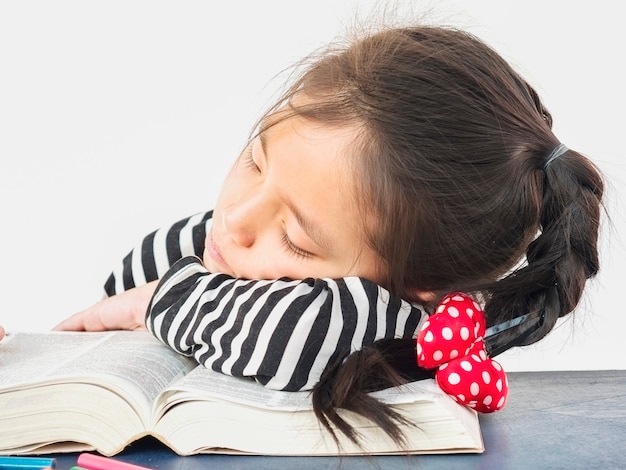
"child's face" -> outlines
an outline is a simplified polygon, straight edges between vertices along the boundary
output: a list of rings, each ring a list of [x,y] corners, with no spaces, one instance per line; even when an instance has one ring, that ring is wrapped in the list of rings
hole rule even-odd
[[[353,128],[328,128],[299,117],[291,117],[276,124],[257,137],[241,156],[225,180],[214,211],[212,228],[206,238],[203,262],[211,272],[223,272],[238,278],[257,279],[272,279],[288,277],[293,279],[356,276],[364,277],[376,282],[378,258],[364,240],[364,223],[358,209],[357,193],[349,148],[355,133]]]

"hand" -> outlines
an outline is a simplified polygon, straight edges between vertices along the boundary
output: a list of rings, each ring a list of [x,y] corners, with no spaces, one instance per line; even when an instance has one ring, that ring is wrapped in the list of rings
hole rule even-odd
[[[154,281],[149,283],[129,290],[114,296],[106,298],[87,309],[75,314],[63,321],[53,328],[54,330],[77,331],[133,330],[146,328],[145,323],[146,312],[150,301],[159,281]]]
[[[5,331],[3,327],[1,325],[0,328],[0,341],[4,338],[5,334]]]

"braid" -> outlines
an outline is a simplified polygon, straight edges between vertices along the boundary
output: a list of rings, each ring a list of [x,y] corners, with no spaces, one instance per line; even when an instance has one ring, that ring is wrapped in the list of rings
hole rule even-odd
[[[529,256],[535,263],[542,255],[554,265],[554,284],[547,289],[549,294],[546,299],[545,315],[549,328],[553,326],[557,318],[565,315],[574,310],[580,299],[587,279],[591,278],[598,272],[599,266],[597,243],[600,220],[600,205],[603,189],[602,181],[590,162],[577,153],[570,151],[571,157],[555,160],[546,170],[546,187],[541,222],[543,229],[542,236],[538,238],[536,245],[529,250]],[[547,333],[544,326],[541,336]],[[545,242],[540,243],[541,237],[545,237]]]
[[[528,327],[528,322],[498,340],[500,344],[517,336],[517,345],[534,343],[549,333],[559,318],[573,311],[581,299],[586,281],[597,273],[599,266],[597,246],[603,185],[600,174],[590,161],[575,151],[569,150],[544,168],[543,199],[540,213],[539,234],[528,246],[525,265],[489,287],[491,294],[485,306],[492,324],[508,319],[517,314],[530,313],[529,319],[535,319],[532,333],[524,334]]]

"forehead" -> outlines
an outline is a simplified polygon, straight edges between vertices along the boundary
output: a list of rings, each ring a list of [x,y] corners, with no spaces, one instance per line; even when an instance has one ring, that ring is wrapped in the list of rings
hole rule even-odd
[[[312,218],[326,230],[340,232],[339,237],[363,237],[364,230],[361,207],[364,202],[359,189],[356,155],[353,151],[355,139],[359,132],[352,126],[332,127],[298,116],[290,116],[286,118],[280,118],[268,127],[262,134],[263,147],[268,163],[273,169],[274,182],[280,190],[298,209]]]
[[[276,165],[286,173],[291,173],[284,183],[297,182],[304,185],[301,189],[294,187],[293,194],[308,193],[305,189],[313,191],[314,199],[326,199],[326,195],[335,199],[335,203],[339,203],[339,195],[343,195],[341,199],[348,197],[350,204],[356,200],[353,194],[356,187],[355,157],[352,152],[355,130],[349,127],[331,127],[297,116],[290,116],[269,127],[261,136],[266,158]]]

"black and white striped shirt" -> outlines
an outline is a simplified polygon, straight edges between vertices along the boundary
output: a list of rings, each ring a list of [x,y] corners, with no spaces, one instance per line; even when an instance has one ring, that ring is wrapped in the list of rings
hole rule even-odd
[[[125,257],[120,267],[111,274],[104,288],[109,296],[152,280],[161,279],[148,309],[146,323],[149,330],[160,340],[182,354],[193,356],[200,364],[228,375],[254,378],[269,388],[292,391],[311,389],[316,384],[327,365],[382,338],[415,338],[426,314],[416,306],[400,299],[376,284],[356,276],[337,279],[271,280],[250,280],[236,279],[224,274],[208,272],[201,262],[205,234],[211,222],[211,212],[198,214],[151,233]]]

